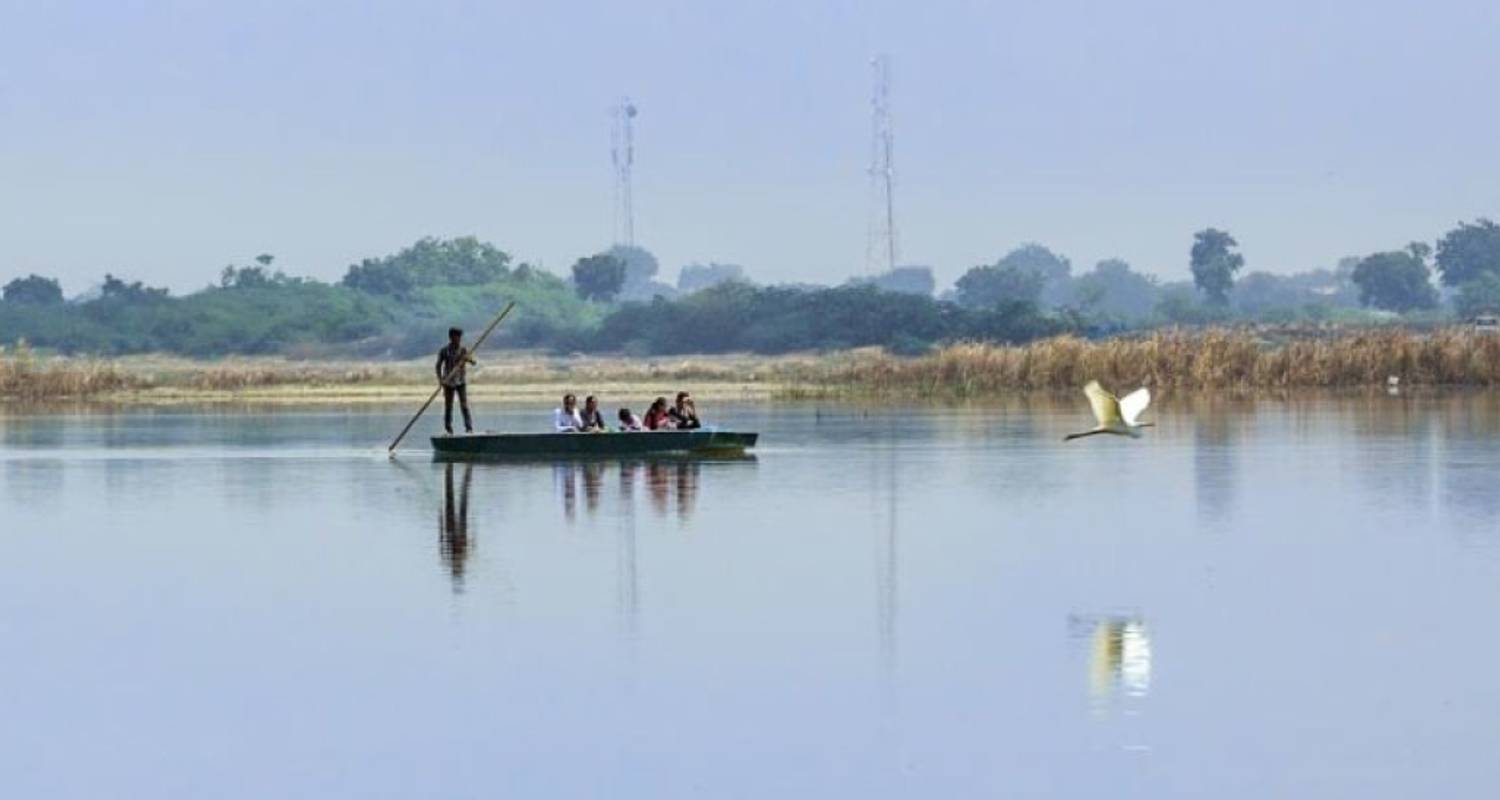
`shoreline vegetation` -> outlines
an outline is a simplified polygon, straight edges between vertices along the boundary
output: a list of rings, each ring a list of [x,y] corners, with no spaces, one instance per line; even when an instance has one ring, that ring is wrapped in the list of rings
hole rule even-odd
[[[1157,330],[1276,327],[1428,331],[1500,314],[1500,224],[1484,219],[1457,225],[1434,243],[1415,242],[1402,249],[1340,259],[1336,265],[1290,274],[1250,270],[1230,232],[1211,228],[1195,232],[1188,266],[1192,279],[1163,280],[1112,257],[1087,271],[1076,271],[1070,259],[1038,243],[1021,244],[993,262],[974,265],[948,286],[940,287],[932,266],[895,266],[883,273],[852,276],[839,283],[761,283],[743,266],[720,263],[682,265],[675,286],[664,282],[657,257],[640,246],[620,246],[580,258],[565,275],[515,260],[505,250],[471,236],[421,239],[396,252],[349,265],[335,282],[286,273],[271,252],[255,256],[253,264],[227,266],[205,287],[183,294],[105,273],[101,282],[68,296],[57,279],[31,273],[0,284],[0,342],[26,342],[48,353],[117,357],[165,354],[198,360],[231,357],[366,361],[422,358],[444,340],[450,325],[475,331],[509,302],[517,311],[489,342],[494,348],[552,354],[611,352],[637,359],[692,358],[699,354],[777,357],[874,349],[915,357],[958,342],[1017,345],[1061,337],[1141,337]]]
[[[1425,332],[1385,329],[1344,330],[1311,337],[1272,339],[1246,329],[1169,330],[1093,341],[1064,335],[1020,345],[958,342],[918,356],[893,355],[876,348],[778,356],[724,355],[660,357],[596,356],[552,356],[524,351],[490,351],[471,378],[471,396],[478,401],[549,401],[562,390],[613,396],[666,394],[683,387],[709,399],[763,400],[845,396],[977,399],[1017,392],[1075,389],[1093,378],[1113,387],[1144,385],[1159,389],[1238,391],[1381,387],[1394,375],[1403,387],[1428,386],[1488,387],[1500,384],[1500,337],[1460,327]],[[222,402],[311,403],[404,402],[420,397],[434,382],[430,359],[400,361],[294,360],[278,357],[243,357],[203,360],[163,356],[92,358],[43,356],[21,346],[0,349],[0,403],[19,404],[67,400],[136,403]]]

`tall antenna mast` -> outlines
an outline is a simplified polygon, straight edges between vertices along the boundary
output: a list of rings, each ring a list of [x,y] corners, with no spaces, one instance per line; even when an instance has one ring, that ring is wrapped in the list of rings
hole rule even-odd
[[[610,110],[613,122],[611,155],[614,172],[614,244],[632,246],[635,242],[634,231],[632,183],[633,151],[633,120],[639,111],[627,96]]]
[[[871,102],[872,112],[872,151],[869,171],[871,199],[866,258],[866,269],[871,275],[895,269],[898,252],[893,193],[894,174],[893,157],[893,134],[890,111],[890,58],[882,53],[871,60],[873,77]]]

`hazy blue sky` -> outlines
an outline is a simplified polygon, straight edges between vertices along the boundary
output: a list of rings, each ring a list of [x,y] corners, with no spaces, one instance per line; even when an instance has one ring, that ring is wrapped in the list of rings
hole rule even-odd
[[[1184,276],[1191,231],[1212,223],[1237,235],[1252,269],[1297,270],[1439,234],[1458,220],[1498,213],[1494,76],[1500,68],[1500,9],[1488,2],[994,3],[968,2],[392,3],[370,2],[80,3],[0,0],[0,278],[33,271],[60,276],[71,294],[110,271],[185,290],[207,284],[224,264],[271,251],[289,270],[333,280],[357,258],[387,253],[421,236],[475,234],[560,273],[577,257],[610,244],[609,105],[627,92],[638,104],[637,239],[660,255],[666,278],[694,259],[742,263],[759,279],[835,281],[862,269],[866,245],[869,55],[883,50],[893,56],[902,261],[933,265],[945,281],[1023,241],[1038,240],[1072,257],[1076,271],[1112,255],[1167,277]]]

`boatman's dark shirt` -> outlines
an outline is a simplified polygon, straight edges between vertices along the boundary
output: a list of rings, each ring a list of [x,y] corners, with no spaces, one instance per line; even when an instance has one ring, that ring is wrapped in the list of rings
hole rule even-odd
[[[450,369],[456,370],[444,384],[453,387],[465,385],[466,379],[466,351],[462,346],[450,344],[441,349],[437,354],[436,373],[441,382]]]

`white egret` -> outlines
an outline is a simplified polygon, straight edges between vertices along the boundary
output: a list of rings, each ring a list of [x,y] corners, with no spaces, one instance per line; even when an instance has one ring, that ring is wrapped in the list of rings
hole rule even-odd
[[[1106,390],[1096,381],[1089,381],[1084,390],[1098,424],[1091,430],[1067,435],[1064,441],[1100,434],[1110,434],[1139,438],[1138,428],[1153,426],[1151,422],[1138,422],[1139,415],[1145,410],[1151,400],[1148,388],[1140,388],[1122,398],[1118,398]]]

